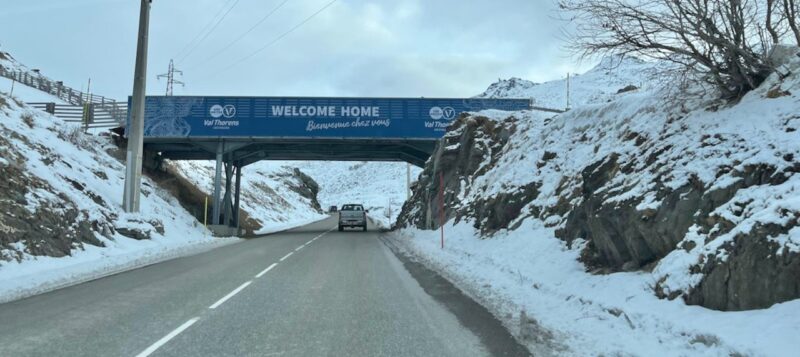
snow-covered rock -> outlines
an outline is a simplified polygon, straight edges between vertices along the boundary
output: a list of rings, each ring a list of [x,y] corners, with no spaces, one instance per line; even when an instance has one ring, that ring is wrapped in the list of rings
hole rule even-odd
[[[800,188],[800,74],[800,61],[795,57],[785,66],[794,74],[782,79],[777,73],[737,103],[727,104],[696,87],[682,94],[661,84],[660,65],[636,60],[613,68],[603,64],[573,80],[574,93],[588,93],[573,110],[557,115],[528,111],[509,113],[489,111],[463,118],[453,124],[421,175],[418,189],[404,207],[397,225],[408,227],[397,234],[398,240],[489,305],[512,326],[523,309],[557,338],[534,347],[569,355],[627,354],[791,355],[793,348],[787,341],[800,332],[793,309],[800,300],[799,208],[797,199]],[[445,172],[446,249],[440,251],[438,233],[421,230],[440,226],[437,193],[439,169]],[[526,97],[565,99],[564,94],[548,96],[542,85],[529,86]],[[689,303],[721,310],[761,309],[744,313],[715,311],[685,305]],[[619,91],[630,83],[640,90]]]

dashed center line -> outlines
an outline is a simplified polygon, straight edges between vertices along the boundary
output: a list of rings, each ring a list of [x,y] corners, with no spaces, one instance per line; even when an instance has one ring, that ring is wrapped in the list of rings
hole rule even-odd
[[[192,325],[199,320],[198,316],[187,321],[183,324],[159,340],[137,355],[135,357],[144,357],[148,356],[154,352],[173,338],[182,332],[187,329]]]
[[[274,263],[267,268],[262,271],[255,276],[257,278],[259,278],[268,272],[276,266],[277,266],[277,263]]]
[[[252,280],[241,285],[219,300],[210,306],[209,305],[209,309],[214,309],[216,308],[238,293],[252,283]]]
[[[146,349],[135,356],[137,357],[146,357],[150,355],[172,339],[187,329],[199,320],[201,317],[196,317],[189,320],[174,330],[151,345]],[[252,283],[254,281],[251,280],[244,283],[210,306],[209,309],[215,309],[240,292]],[[283,261],[287,259],[296,252],[337,228],[335,225],[333,228],[319,235],[302,245],[296,248],[294,252],[290,252],[278,261]],[[274,263],[256,275],[255,278],[260,278],[278,265],[278,263]]]
[[[279,261],[283,261],[288,258],[294,253],[292,252],[289,253],[280,259]]]

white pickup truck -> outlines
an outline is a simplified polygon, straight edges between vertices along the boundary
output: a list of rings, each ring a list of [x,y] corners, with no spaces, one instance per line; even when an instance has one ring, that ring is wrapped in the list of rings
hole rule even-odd
[[[343,231],[345,227],[361,227],[363,232],[367,230],[366,210],[364,210],[363,206],[359,204],[344,204],[339,211],[338,231]]]

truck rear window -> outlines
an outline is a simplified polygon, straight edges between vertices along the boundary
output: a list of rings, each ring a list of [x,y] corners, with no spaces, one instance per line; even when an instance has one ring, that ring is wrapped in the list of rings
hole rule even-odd
[[[359,205],[343,205],[341,210],[356,211],[362,211],[363,209],[363,207]]]

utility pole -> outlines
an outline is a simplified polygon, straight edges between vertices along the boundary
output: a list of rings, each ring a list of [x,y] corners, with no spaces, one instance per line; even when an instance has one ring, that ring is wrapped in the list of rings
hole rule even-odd
[[[126,171],[123,202],[123,207],[126,212],[131,213],[140,212],[140,193],[142,164],[145,99],[149,21],[149,16],[151,0],[141,0],[137,52],[135,66],[133,93],[129,129],[126,162]]]
[[[169,65],[168,72],[164,74],[161,74],[157,76],[158,79],[167,78],[167,82],[166,95],[171,97],[173,94],[173,90],[174,84],[178,84],[184,87],[185,83],[174,78],[176,73],[181,75],[184,73],[180,70],[175,69],[173,60],[171,58]]]

